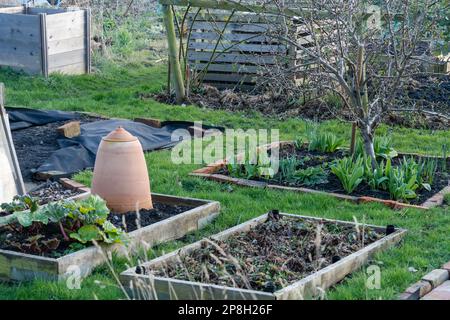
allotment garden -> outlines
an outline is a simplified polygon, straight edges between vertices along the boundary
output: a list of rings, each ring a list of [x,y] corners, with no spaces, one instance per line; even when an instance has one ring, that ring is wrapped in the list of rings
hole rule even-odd
[[[73,0],[56,7],[0,5],[0,29],[28,28],[35,22],[49,32],[29,33],[30,40],[0,37],[0,42],[37,46],[42,58],[7,54],[0,47],[0,299],[82,299],[301,300],[310,299],[333,300],[450,300],[450,122],[449,27],[443,18],[450,7],[425,0],[403,7],[383,2],[377,7],[367,5],[366,1],[339,1],[319,6],[314,1],[274,6],[272,2],[199,1],[143,0],[127,3]],[[69,31],[61,31],[66,25],[61,17],[72,17],[76,23]],[[263,132],[276,132],[277,140],[254,136]],[[240,132],[230,139],[228,132]]]

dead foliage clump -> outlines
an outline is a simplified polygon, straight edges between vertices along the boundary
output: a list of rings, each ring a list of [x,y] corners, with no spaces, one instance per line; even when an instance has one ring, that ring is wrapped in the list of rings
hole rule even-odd
[[[335,262],[341,258],[349,255],[359,250],[363,247],[380,239],[384,236],[367,227],[357,228],[336,223],[293,218],[278,215],[274,218],[270,219],[247,232],[236,234],[223,241],[205,240],[201,248],[181,257],[180,263],[166,266],[162,269],[149,271],[154,275],[178,279],[267,292],[274,292],[295,282],[314,272]]]

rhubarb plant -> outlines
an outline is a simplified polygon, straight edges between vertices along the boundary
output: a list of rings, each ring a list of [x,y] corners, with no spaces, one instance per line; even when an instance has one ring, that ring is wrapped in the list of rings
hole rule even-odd
[[[36,235],[26,240],[30,243],[21,244],[17,243],[12,244],[17,247],[24,245],[38,248],[44,245],[48,248],[58,248],[60,240],[56,239],[45,240],[45,244],[43,243],[44,237],[40,237],[39,231],[45,226],[53,223],[57,225],[60,231],[62,238],[67,242],[77,242],[82,244],[86,244],[95,241],[110,243],[123,243],[125,239],[123,230],[116,227],[110,222],[107,219],[110,212],[104,200],[97,196],[90,196],[89,198],[77,202],[69,200],[65,200],[39,207],[36,202],[31,202],[27,199],[27,205],[23,207],[19,199],[15,199],[13,203],[3,205],[1,207],[26,209],[27,210],[17,211],[8,216],[0,218],[0,225],[9,226],[18,225],[20,228],[33,229]]]

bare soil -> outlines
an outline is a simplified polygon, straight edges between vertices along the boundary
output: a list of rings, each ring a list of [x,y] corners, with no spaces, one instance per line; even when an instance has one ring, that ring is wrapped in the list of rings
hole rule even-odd
[[[12,131],[12,136],[22,175],[24,182],[29,182],[33,181],[33,170],[36,169],[46,161],[54,151],[59,149],[58,139],[62,137],[57,133],[56,129],[69,121],[60,121],[38,126],[34,126],[18,130]],[[80,115],[80,124],[97,121],[100,119],[98,118],[84,115]]]
[[[272,213],[268,220],[247,232],[242,232],[232,236],[225,240],[216,242],[209,240],[205,241],[202,247],[185,256],[181,257],[181,263],[168,265],[163,268],[155,270],[144,270],[137,268],[137,273],[150,273],[158,276],[190,281],[269,292],[274,292],[291,284],[317,271],[330,265],[372,243],[384,237],[384,233],[379,233],[368,227],[357,229],[353,227],[332,222],[298,219],[279,215]]]

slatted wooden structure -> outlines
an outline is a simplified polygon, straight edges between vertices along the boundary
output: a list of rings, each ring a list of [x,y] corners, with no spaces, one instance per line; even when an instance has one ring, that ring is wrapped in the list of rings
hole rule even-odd
[[[46,76],[54,71],[68,74],[90,73],[90,10],[77,10],[37,8],[22,6],[0,8],[0,66],[6,66],[32,74],[42,74]]]
[[[260,14],[241,12],[235,12],[219,10],[204,10],[188,14],[187,49],[187,61],[192,72],[191,78],[220,87],[246,87],[254,85],[258,77],[263,76],[273,68],[285,68],[296,64],[303,57],[285,43],[274,35],[283,33],[286,23],[280,15]],[[288,33],[295,32],[302,44],[306,44],[310,41],[309,34],[299,32],[299,26],[290,20]]]

